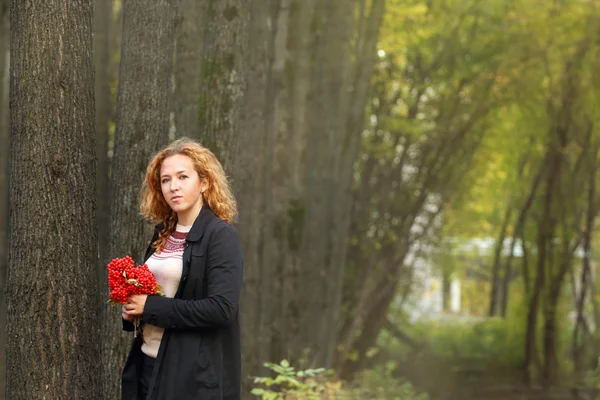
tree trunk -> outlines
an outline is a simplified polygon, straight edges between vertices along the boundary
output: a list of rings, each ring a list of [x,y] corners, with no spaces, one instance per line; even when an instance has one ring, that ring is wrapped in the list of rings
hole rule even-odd
[[[0,5],[0,295],[0,326],[6,327],[6,306],[4,293],[8,260],[8,221],[9,215],[8,211],[9,203],[9,155],[10,141],[9,118],[9,99],[8,95],[9,79],[9,55],[10,41],[8,0],[1,0]],[[0,332],[0,399],[4,399],[6,331],[3,327]]]
[[[151,3],[125,2],[123,10],[124,24],[117,105],[114,153],[112,163],[110,183],[110,216],[108,259],[104,260],[104,265],[112,258],[129,255],[139,263],[143,262],[142,258],[152,234],[153,227],[143,221],[139,214],[138,195],[147,165],[152,155],[168,142],[169,122],[169,99],[171,91],[172,58],[174,42],[174,24],[176,12],[176,0],[158,0]],[[102,357],[104,392],[105,398],[118,398],[121,372],[129,346],[128,335],[122,333],[121,312],[115,308],[104,306],[103,322],[104,336]],[[105,269],[104,294],[108,296]]]
[[[335,302],[331,319],[336,325],[329,331],[328,340],[330,346],[328,353],[331,361],[336,359],[335,346],[339,337],[340,313],[343,292],[344,272],[346,268],[352,204],[352,187],[354,175],[354,166],[358,158],[368,99],[370,92],[372,76],[377,57],[376,51],[380,28],[385,11],[385,0],[376,0],[371,3],[371,7],[368,14],[363,10],[359,17],[357,42],[353,50],[354,62],[348,87],[347,106],[342,137],[339,143],[337,169],[337,189],[332,206],[333,235],[334,239],[331,259],[332,269],[337,272],[333,290]]]
[[[112,8],[112,0],[95,0],[94,20],[95,74],[96,118],[95,124],[96,138],[96,148],[97,164],[96,183],[98,206],[98,224],[99,272],[101,288],[103,287],[102,280],[104,276],[103,260],[107,260],[109,215],[108,210],[108,187],[109,169],[108,150],[109,126],[111,115],[110,70],[110,45],[109,34],[111,26]]]
[[[239,170],[233,164],[237,159],[239,144],[239,123],[246,87],[246,73],[247,49],[249,18],[249,4],[241,0],[207,0],[207,7],[201,70],[199,112],[200,138],[205,146],[213,151],[229,174]],[[236,177],[232,175],[234,182]]]
[[[293,139],[289,127],[292,112],[290,105],[291,86],[288,78],[289,50],[290,33],[292,22],[292,0],[276,0],[278,7],[273,9],[271,17],[276,23],[272,42],[272,64],[270,78],[271,82],[269,100],[272,113],[271,124],[268,129],[269,135],[268,148],[272,156],[268,161],[270,169],[268,177],[271,181],[271,194],[264,209],[269,211],[270,229],[265,239],[266,248],[264,254],[269,255],[268,262],[272,266],[269,271],[275,278],[270,289],[273,297],[281,300],[272,306],[272,322],[270,350],[270,360],[290,359],[293,332],[289,329],[291,325],[289,315],[292,291],[288,280],[290,270],[295,265],[291,257],[288,265],[282,262],[282,258],[290,256],[288,238],[280,229],[282,220],[286,218],[291,193],[287,191],[290,179],[290,170],[295,167],[290,161],[294,160],[292,153],[298,150],[293,148]]]
[[[97,243],[96,230],[94,112],[92,41],[93,5],[92,1],[72,0],[67,7],[61,2],[48,0],[33,7],[24,1],[11,3],[11,119],[11,203],[9,261],[6,296],[8,313],[7,372],[6,393],[10,393],[11,400],[97,398],[101,386],[99,357],[100,353],[98,275],[88,267],[97,265]]]
[[[588,196],[587,203],[586,220],[582,238],[584,251],[582,263],[581,277],[579,287],[579,291],[575,292],[576,308],[576,321],[572,336],[572,353],[574,368],[577,373],[581,373],[585,371],[584,354],[585,347],[579,344],[585,332],[586,321],[584,313],[588,288],[592,282],[591,261],[593,231],[594,227],[594,220],[597,212],[596,210],[595,199],[597,172],[596,159],[598,154],[593,154],[594,161],[591,167],[590,175],[588,185]]]
[[[554,235],[555,223],[552,214],[553,204],[556,187],[561,165],[561,157],[558,142],[557,144],[552,136],[549,146],[549,167],[546,173],[546,188],[543,200],[543,210],[539,222],[537,245],[537,254],[536,276],[529,302],[526,324],[525,351],[525,379],[528,384],[532,384],[531,379],[533,364],[537,358],[537,348],[536,343],[538,311],[540,298],[543,294],[546,279],[547,259],[550,244]]]
[[[315,11],[316,39],[311,94],[310,121],[308,127],[306,155],[306,189],[304,195],[304,216],[301,252],[305,275],[301,292],[305,300],[301,320],[303,347],[309,351],[309,365],[329,367],[335,344],[335,335],[337,324],[337,310],[341,297],[339,286],[342,276],[336,253],[340,248],[333,238],[336,234],[335,210],[339,199],[339,191],[337,179],[338,167],[342,149],[338,141],[345,132],[348,103],[346,99],[349,82],[350,44],[353,26],[353,2],[328,0],[317,3]]]
[[[275,273],[279,277],[276,287],[277,298],[281,299],[277,305],[272,358],[277,359],[288,359],[296,363],[302,356],[303,343],[299,321],[303,300],[300,290],[302,275],[300,250],[304,213],[302,198],[305,191],[305,172],[304,168],[308,121],[310,117],[308,109],[310,103],[308,95],[311,83],[312,49],[312,31],[311,22],[313,17],[315,4],[315,0],[283,0],[280,8],[273,58],[273,78],[275,89],[276,106],[273,117],[276,136],[273,180],[275,209],[273,233],[275,237],[276,251],[274,255]]]
[[[517,239],[520,238],[524,256],[523,264],[526,265],[526,254],[524,228],[528,213],[535,198],[539,185],[542,180],[546,161],[545,159],[535,177],[530,191],[528,197],[520,211],[518,216],[516,225],[514,229],[511,241],[510,251],[505,266],[505,275],[502,282],[501,309],[501,315],[505,318],[508,305],[508,290],[512,273],[512,261]],[[525,266],[523,272],[523,277],[526,297],[530,295],[530,286],[528,270]]]
[[[233,173],[237,177],[235,187],[237,200],[240,205],[238,225],[244,249],[245,280],[243,293],[244,359],[245,376],[258,374],[259,369],[265,361],[273,361],[271,349],[274,329],[276,304],[272,300],[274,296],[275,277],[272,258],[273,228],[272,217],[274,137],[274,106],[273,56],[275,35],[279,27],[273,22],[277,20],[280,4],[279,0],[265,2],[254,2],[250,10],[251,18],[247,28],[249,38],[246,77],[246,90],[239,126],[244,135],[239,135],[238,144],[243,151],[239,152],[236,161],[237,170]]]
[[[176,130],[176,137],[186,136],[193,138],[200,138],[199,112],[200,86],[203,41],[204,37],[202,30],[205,25],[208,2],[199,0],[180,0],[176,28],[176,59],[174,69],[175,86],[174,99],[174,114]]]
[[[504,217],[500,232],[495,245],[494,255],[494,259],[492,267],[492,275],[490,299],[490,306],[488,314],[491,317],[500,314],[500,306],[503,302],[500,296],[501,292],[500,287],[500,270],[502,254],[506,233],[513,209],[511,205],[508,204]]]
[[[544,364],[541,372],[542,382],[546,387],[555,384],[558,376],[558,364],[556,328],[557,305],[564,277],[571,266],[572,260],[576,247],[571,250],[570,225],[574,222],[567,218],[568,210],[577,215],[574,208],[566,205],[565,196],[569,194],[564,183],[560,179],[562,171],[571,172],[567,169],[569,165],[565,160],[567,156],[566,150],[577,129],[574,124],[573,109],[579,88],[578,69],[588,49],[589,41],[585,40],[580,42],[575,56],[566,62],[561,82],[560,95],[561,104],[557,106],[552,100],[548,100],[548,111],[552,117],[551,121],[553,129],[550,144],[550,150],[552,157],[545,201],[541,234],[545,236],[546,243],[550,244],[555,235],[555,221],[551,218],[552,208],[552,202],[556,203],[555,209],[561,223],[563,234],[560,238],[562,251],[558,272],[549,276],[549,290],[546,309],[544,313],[545,320],[543,346],[544,356]],[[577,168],[586,156],[583,152],[576,162],[573,176],[579,176]],[[544,261],[540,250],[542,262],[538,262],[538,275],[540,268],[544,268]],[[529,343],[531,333],[529,323],[527,329],[527,340]],[[588,143],[584,143],[584,148],[588,148],[591,135],[587,135]],[[576,225],[579,226],[579,222],[576,217]],[[579,237],[581,232],[574,233]],[[532,359],[527,354],[527,360]],[[554,196],[558,197],[555,202]],[[580,241],[576,240],[578,246]]]

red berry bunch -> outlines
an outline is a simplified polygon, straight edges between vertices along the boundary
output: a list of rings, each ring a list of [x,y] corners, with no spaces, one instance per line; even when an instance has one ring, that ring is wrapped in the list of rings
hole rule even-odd
[[[108,282],[110,293],[110,302],[114,304],[125,304],[129,296],[133,294],[149,294],[147,295],[157,294],[162,295],[160,286],[156,284],[156,280],[153,274],[146,265],[136,267],[133,260],[129,255],[122,258],[115,258],[107,265],[108,273]]]

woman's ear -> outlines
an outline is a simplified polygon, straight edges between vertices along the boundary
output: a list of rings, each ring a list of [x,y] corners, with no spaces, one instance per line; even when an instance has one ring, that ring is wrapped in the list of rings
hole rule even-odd
[[[205,177],[201,179],[201,191],[204,195],[204,193],[209,187],[209,183],[207,178]]]

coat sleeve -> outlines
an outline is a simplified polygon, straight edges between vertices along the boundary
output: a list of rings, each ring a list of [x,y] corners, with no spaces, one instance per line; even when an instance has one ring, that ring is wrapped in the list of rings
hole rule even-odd
[[[208,289],[207,298],[196,300],[187,300],[170,298],[154,295],[147,297],[142,317],[143,321],[159,327],[179,329],[198,328],[213,328],[226,326],[234,320],[238,309],[243,277],[243,267],[242,254],[238,234],[232,226],[224,223],[224,227],[214,232],[210,240],[207,252],[207,285]]]
[[[122,319],[123,331],[127,331],[130,332],[134,331],[134,324],[131,322],[124,319]]]

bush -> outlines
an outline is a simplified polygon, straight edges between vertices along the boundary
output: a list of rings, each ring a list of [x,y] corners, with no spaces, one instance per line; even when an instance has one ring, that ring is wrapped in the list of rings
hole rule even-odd
[[[289,364],[288,360],[282,360],[280,364],[268,363],[263,364],[268,368],[275,372],[276,377],[254,377],[254,383],[263,386],[253,388],[251,393],[263,400],[339,400],[343,399],[352,400],[428,400],[428,396],[424,394],[418,394],[410,383],[393,377],[392,374],[396,367],[394,363],[388,363],[371,370],[360,373],[356,381],[351,384],[344,384],[336,378],[333,370],[317,369],[297,370]]]

